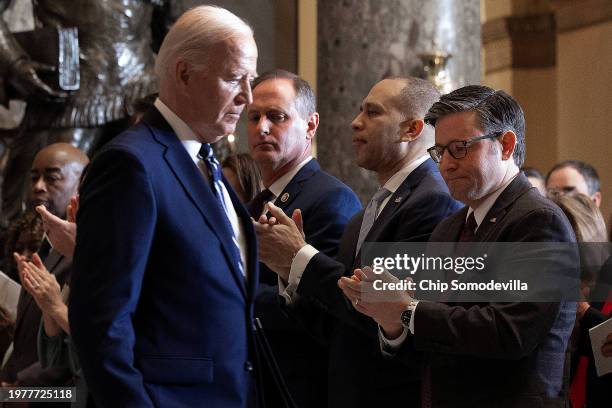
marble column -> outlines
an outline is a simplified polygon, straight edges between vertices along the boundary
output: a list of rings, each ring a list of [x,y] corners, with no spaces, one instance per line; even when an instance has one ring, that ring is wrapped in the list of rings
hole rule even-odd
[[[387,76],[402,76],[411,75],[424,77],[423,64],[418,55],[438,50],[452,55],[446,67],[454,87],[480,83],[480,51],[481,45],[479,0],[337,0],[339,1],[318,1],[318,109],[321,119],[317,137],[318,158],[324,168],[351,186],[365,203],[370,198],[378,184],[373,173],[355,166],[352,148],[350,123],[357,114],[361,102],[375,83]]]

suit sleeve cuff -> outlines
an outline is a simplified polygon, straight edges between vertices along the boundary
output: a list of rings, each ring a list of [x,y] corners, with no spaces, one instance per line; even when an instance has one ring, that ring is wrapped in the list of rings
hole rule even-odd
[[[317,249],[307,244],[298,251],[293,260],[291,266],[287,285],[280,278],[278,279],[279,285],[279,294],[284,297],[288,304],[292,303],[296,296],[296,291],[301,279],[302,275],[311,259],[319,252]]]
[[[379,325],[378,331],[380,347],[382,352],[383,356],[388,357],[393,357],[397,351],[401,346],[407,337],[408,333],[408,329],[404,328],[403,332],[398,338],[391,340],[386,338],[382,330]]]

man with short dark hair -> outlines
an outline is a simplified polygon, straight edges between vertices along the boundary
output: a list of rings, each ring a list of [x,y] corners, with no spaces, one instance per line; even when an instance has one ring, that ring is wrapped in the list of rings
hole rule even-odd
[[[295,74],[282,70],[274,70],[261,75],[253,82],[253,103],[248,106],[248,136],[251,155],[261,170],[265,190],[250,203],[251,214],[256,220],[266,211],[264,203],[272,202],[290,216],[298,208],[304,220],[304,230],[307,242],[330,256],[335,256],[342,233],[349,219],[361,209],[360,201],[350,188],[321,169],[316,159],[312,158],[312,143],[319,121],[314,94],[309,84]],[[289,389],[298,407],[318,408],[327,404],[327,350],[282,311],[277,284],[277,275],[261,263],[260,268],[260,287],[255,307],[255,315],[260,318]],[[266,374],[264,380],[267,407],[284,407],[277,397],[273,380]]]
[[[546,188],[550,194],[565,194],[580,193],[589,196],[595,203],[599,207],[601,203],[601,195],[599,175],[594,167],[587,163],[579,160],[567,160],[556,164],[549,172],[546,178]]]
[[[300,230],[301,219],[299,214],[293,214],[293,221],[273,206],[271,213],[279,222],[256,226],[260,240],[261,260],[278,273],[285,286],[290,310],[329,343],[330,356],[328,374],[328,407],[349,406],[353,407],[394,406],[419,407],[419,361],[409,362],[405,365],[385,359],[379,353],[378,325],[355,312],[353,307],[338,289],[337,280],[343,276],[350,276],[354,269],[362,266],[361,252],[365,242],[426,241],[438,222],[458,209],[459,205],[451,198],[435,164],[427,155],[426,149],[433,142],[433,128],[425,123],[423,118],[429,108],[439,97],[439,93],[432,84],[424,80],[410,77],[385,79],[374,85],[361,104],[359,112],[352,123],[353,141],[357,164],[362,168],[375,172],[381,187],[369,202],[367,208],[351,219],[343,235],[337,257],[333,259],[303,239]],[[301,312],[304,297],[318,304],[321,312],[318,318]]]
[[[342,277],[339,285],[361,313],[371,317],[382,326],[382,351],[406,362],[416,358],[414,351],[427,352],[422,391],[422,407],[491,407],[501,403],[505,407],[565,406],[564,368],[568,341],[575,320],[576,302],[503,302],[483,297],[481,302],[447,303],[419,300],[407,294],[397,302],[369,302],[360,297],[361,290],[375,279],[370,270],[355,272],[361,281]],[[537,192],[519,170],[525,155],[524,124],[523,111],[516,101],[506,93],[483,86],[466,86],[443,96],[427,113],[425,120],[435,127],[435,145],[428,150],[437,163],[453,197],[465,203],[464,208],[441,222],[432,233],[430,242],[483,242],[574,243],[575,239],[571,226],[560,209]],[[510,254],[508,259],[516,259],[519,254]]]

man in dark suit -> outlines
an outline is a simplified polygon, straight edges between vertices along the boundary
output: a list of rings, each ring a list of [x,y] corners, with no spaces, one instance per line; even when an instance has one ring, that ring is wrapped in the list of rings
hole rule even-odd
[[[222,175],[210,145],[233,131],[244,107],[252,101],[250,82],[256,73],[257,50],[251,28],[242,20],[225,9],[201,5],[184,13],[165,37],[157,59],[156,71],[160,78],[160,95],[140,124],[118,136],[94,159],[81,188],[69,320],[74,341],[87,383],[96,403],[101,406],[158,407],[246,407],[255,403],[254,346],[252,328],[252,304],[258,280],[257,249],[252,224],[246,210]]]
[[[575,302],[568,301],[531,303],[490,301],[457,303],[418,301],[408,296],[401,301],[390,303],[366,302],[358,294],[373,277],[368,270],[355,272],[361,281],[342,279],[339,284],[358,310],[381,324],[383,350],[392,355],[402,345],[395,358],[409,360],[415,357],[413,350],[427,352],[422,393],[424,407],[564,407],[566,402],[564,370],[568,340],[574,323],[576,308]],[[481,86],[467,86],[442,97],[428,112],[426,120],[435,127],[435,145],[428,150],[436,162],[453,196],[467,204],[463,209],[440,223],[431,236],[431,242],[486,242],[571,243],[576,241],[571,226],[560,209],[540,194],[519,171],[524,159],[525,152],[523,112],[517,102],[504,92]],[[565,258],[559,253],[542,253],[552,255],[549,267],[555,268],[557,258]],[[513,254],[508,258],[520,258],[523,254]],[[498,263],[491,268],[504,267]]]
[[[295,209],[300,209],[304,220],[304,232],[308,243],[332,258],[337,254],[339,241],[347,223],[353,215],[361,209],[360,201],[350,188],[321,169],[316,159],[312,158],[312,144],[319,122],[319,116],[316,110],[316,99],[310,85],[295,74],[280,69],[261,74],[253,83],[253,102],[248,108],[248,135],[251,154],[261,171],[265,190],[250,203],[249,208],[254,219],[258,219],[266,210],[264,204],[268,201],[273,202],[288,215],[292,214]],[[260,263],[260,285],[255,306],[255,315],[260,318],[282,374],[297,405],[304,408],[325,406],[327,399],[327,350],[319,344],[299,325],[282,311],[282,299],[279,295],[276,274]],[[266,374],[264,381],[267,407],[283,406],[281,401],[275,400],[274,381]]]
[[[328,343],[330,356],[328,372],[328,407],[351,406],[357,407],[392,406],[418,407],[419,373],[415,368],[412,376],[404,374],[411,369],[397,363],[385,361],[379,353],[378,329],[375,323],[358,315],[337,286],[338,278],[352,275],[354,268],[362,266],[360,253],[363,242],[426,241],[438,222],[459,208],[458,204],[452,199],[434,163],[427,157],[426,148],[433,142],[433,128],[425,124],[423,118],[428,109],[439,97],[438,91],[429,82],[416,78],[385,79],[374,86],[361,105],[360,112],[353,122],[353,140],[358,166],[376,172],[381,187],[365,210],[357,214],[349,223],[343,235],[338,256],[335,260],[305,242],[296,223],[272,206],[271,213],[279,221],[257,226],[262,260],[279,274],[289,293],[290,310]],[[303,299],[310,299],[318,305],[321,313],[316,317],[303,312]],[[294,221],[301,225],[301,214],[293,213]]]
[[[89,159],[83,152],[69,144],[59,143],[47,146],[37,153],[31,166],[31,181],[30,206],[44,205],[48,211],[62,219],[66,217],[66,209],[71,197],[76,194],[81,174]],[[22,289],[19,298],[13,343],[13,351],[2,370],[1,374],[3,382],[24,386],[51,386],[64,385],[71,376],[68,367],[55,367],[43,369],[40,364],[37,351],[37,339],[42,313],[31,295]],[[46,241],[40,253],[46,267],[56,278],[59,284],[63,285],[70,275],[71,261],[53,250]],[[20,255],[17,259],[26,259]]]

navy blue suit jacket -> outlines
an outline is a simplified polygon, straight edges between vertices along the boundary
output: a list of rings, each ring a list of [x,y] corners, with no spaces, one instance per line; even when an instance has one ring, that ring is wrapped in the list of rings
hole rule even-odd
[[[294,319],[290,319],[284,311],[284,301],[279,295],[277,283],[277,274],[267,268],[264,264],[260,264],[260,284],[254,312],[261,320],[282,373],[295,402],[302,408],[325,406],[327,399],[327,370],[328,358],[327,349],[317,342]],[[327,255],[332,257],[337,254],[340,239],[347,223],[361,208],[360,200],[351,189],[340,181],[322,170],[316,160],[314,158],[300,169],[280,194],[275,204],[290,216],[295,209],[300,209],[303,217],[305,238],[307,242]],[[266,406],[271,408],[283,406],[281,401],[274,397],[275,391],[273,382],[269,376],[265,376],[266,398]]]
[[[118,136],[100,152],[92,163],[81,188],[77,238],[69,313],[72,333],[88,386],[97,404],[106,407],[247,407],[253,402],[254,373],[252,359],[254,354],[252,338],[252,303],[258,280],[257,246],[253,228],[246,211],[226,181],[226,185],[243,226],[248,246],[248,280],[240,273],[229,226],[219,220],[226,216],[198,168],[168,124],[156,109],[150,109],[142,123]]]

